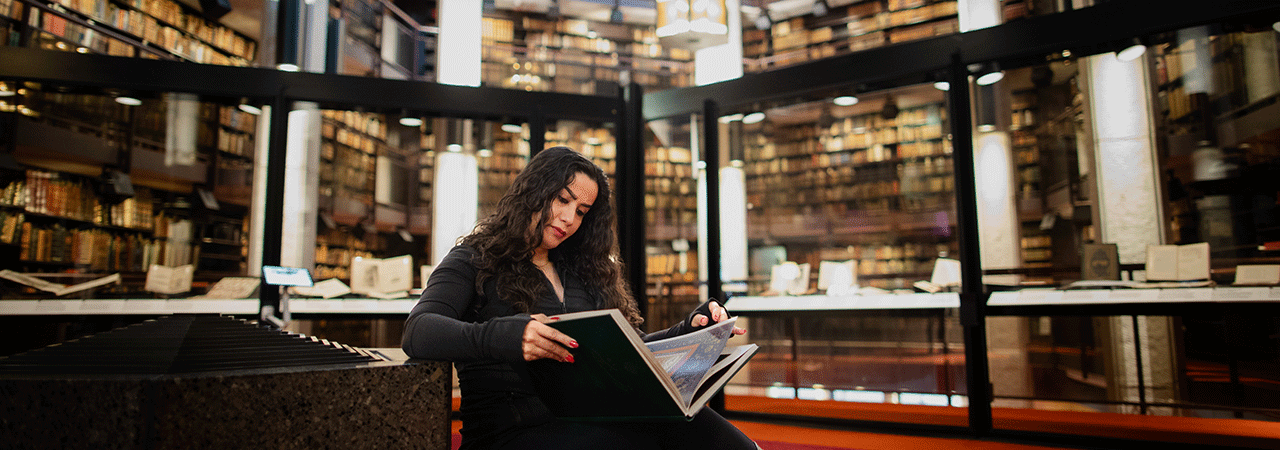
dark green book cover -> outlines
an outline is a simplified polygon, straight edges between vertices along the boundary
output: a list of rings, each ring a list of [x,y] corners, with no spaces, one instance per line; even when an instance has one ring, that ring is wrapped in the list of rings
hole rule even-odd
[[[543,401],[558,418],[580,420],[631,420],[658,419],[681,420],[686,418],[684,407],[674,394],[675,386],[652,357],[638,335],[616,309],[569,314],[547,324],[574,338],[580,345],[571,351],[576,362],[566,363],[546,359],[533,361],[528,364],[530,376]]]

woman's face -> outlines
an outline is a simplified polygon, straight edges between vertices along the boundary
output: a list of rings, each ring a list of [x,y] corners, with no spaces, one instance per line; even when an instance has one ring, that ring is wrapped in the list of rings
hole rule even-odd
[[[548,250],[555,248],[575,233],[581,224],[585,216],[596,200],[598,192],[598,185],[591,177],[579,171],[571,182],[551,199],[550,214],[546,223],[542,224],[542,240],[541,249]],[[533,222],[536,226],[540,214],[534,213]]]

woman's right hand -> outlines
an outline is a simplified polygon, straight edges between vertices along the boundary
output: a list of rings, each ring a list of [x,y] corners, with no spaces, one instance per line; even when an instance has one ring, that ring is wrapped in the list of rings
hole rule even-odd
[[[575,361],[567,348],[577,348],[578,344],[575,340],[556,329],[547,325],[543,322],[551,320],[542,314],[534,314],[526,326],[522,339],[522,348],[524,360],[529,361],[540,359],[551,359],[571,363]]]

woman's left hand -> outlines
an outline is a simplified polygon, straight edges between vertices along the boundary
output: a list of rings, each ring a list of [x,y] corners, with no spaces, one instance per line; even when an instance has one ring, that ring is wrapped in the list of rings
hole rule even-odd
[[[710,318],[701,313],[695,314],[691,320],[690,325],[696,328],[701,328],[713,323],[717,323],[730,317],[728,313],[717,301],[712,301],[708,304],[711,316]],[[741,335],[746,333],[745,329],[735,326],[733,329],[733,335]]]

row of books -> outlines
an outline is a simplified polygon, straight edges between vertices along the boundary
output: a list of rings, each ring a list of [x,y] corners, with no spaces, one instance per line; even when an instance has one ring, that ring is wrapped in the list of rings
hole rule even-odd
[[[100,225],[140,229],[149,229],[154,226],[153,207],[150,189],[135,187],[135,196],[113,204],[103,203],[94,189],[98,181],[66,176],[57,172],[29,169],[24,179],[11,180],[0,193],[0,204],[20,207],[26,212],[71,219]]]
[[[229,28],[207,20],[194,13],[186,13],[183,7],[176,2],[167,0],[56,0],[61,4],[103,22],[108,22],[122,11],[134,13],[142,13],[153,22],[158,21],[160,26],[170,27],[215,46],[226,52],[248,61],[253,60],[256,49],[256,43]],[[145,34],[138,35],[154,42],[160,42]]]
[[[124,232],[99,229],[72,229],[59,224],[39,224],[25,222],[20,226],[21,236],[15,243],[21,246],[19,260],[28,262],[73,264],[94,271],[123,271],[142,272],[152,264],[186,264],[198,256],[199,248],[189,243],[152,238],[140,233]]]
[[[691,194],[685,195],[667,195],[646,193],[645,198],[645,209],[666,209],[671,208],[687,210],[696,210],[696,197]]]

